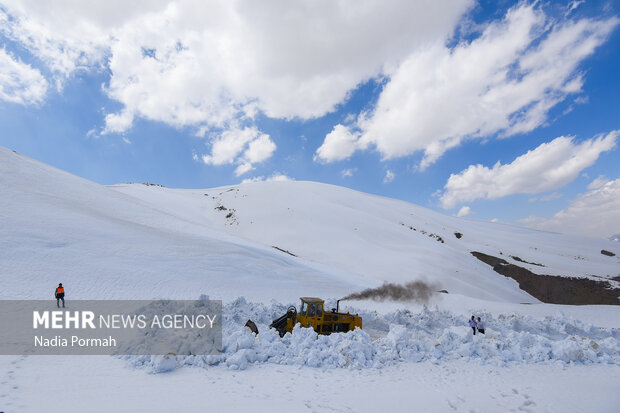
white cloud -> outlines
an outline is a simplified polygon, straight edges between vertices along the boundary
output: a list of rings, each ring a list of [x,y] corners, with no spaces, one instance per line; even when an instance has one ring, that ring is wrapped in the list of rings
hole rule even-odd
[[[465,206],[461,207],[457,214],[457,217],[464,217],[472,214],[473,212],[469,206]]]
[[[240,176],[255,169],[252,164],[248,162],[245,162],[241,164],[235,169],[235,174],[236,176]]]
[[[279,173],[274,173],[272,176],[266,179],[268,181],[275,181],[279,182],[290,181],[294,180],[294,179],[286,175]]]
[[[251,119],[260,111],[273,118],[314,118],[333,111],[359,83],[392,70],[416,47],[434,40],[448,38],[464,12],[474,5],[472,0],[440,0],[429,2],[363,0],[354,5],[346,1],[320,0],[308,2],[188,0],[140,0],[129,2],[119,0],[42,2],[34,0],[4,0],[0,14],[5,34],[20,43],[51,69],[59,83],[77,70],[106,65],[112,75],[105,88],[108,96],[124,105],[122,110],[138,118],[161,121],[176,127],[191,126],[202,132],[215,128],[225,128],[242,118]],[[130,122],[109,124],[117,119],[107,117],[105,131],[121,132],[120,126],[131,127]]]
[[[499,222],[499,219],[498,218],[494,218],[490,220],[490,222],[495,223]]]
[[[469,202],[479,198],[496,199],[512,194],[523,193],[534,194],[557,189],[573,181],[580,174],[582,170],[592,165],[598,158],[601,153],[613,149],[620,131],[612,131],[605,136],[601,136],[576,144],[573,138],[565,137],[559,137],[548,143],[543,143],[538,147],[515,159],[512,163],[504,165],[498,162],[491,168],[479,164],[470,166],[458,174],[452,174],[444,187],[444,191],[440,199],[443,208],[448,209],[461,202]]]
[[[244,158],[251,163],[258,163],[262,162],[267,159],[272,155],[276,148],[276,146],[270,138],[269,135],[262,134],[250,143],[247,149],[244,154]]]
[[[505,19],[489,24],[479,37],[470,42],[464,42],[450,48],[444,42],[438,41],[413,51],[391,75],[381,94],[373,111],[360,114],[356,124],[347,133],[360,139],[348,142],[341,152],[332,151],[326,161],[349,157],[352,150],[373,146],[387,159],[409,155],[417,151],[424,151],[424,157],[420,165],[422,169],[435,162],[447,150],[458,145],[464,140],[484,137],[496,134],[505,137],[534,130],[546,121],[548,111],[569,96],[581,92],[583,74],[578,70],[579,64],[604,42],[620,20],[614,17],[604,20],[585,19],[561,22],[548,19],[539,7],[521,2],[507,13]]]
[[[222,131],[238,129],[238,124],[250,125],[259,112],[276,119],[312,119],[335,110],[359,84],[370,79],[388,79],[373,112],[360,114],[350,127],[339,125],[329,134],[315,156],[316,161],[330,162],[349,158],[354,151],[374,146],[386,158],[406,155],[419,150],[425,151],[424,168],[461,141],[499,132],[506,136],[535,128],[545,121],[548,109],[581,89],[582,79],[577,66],[599,46],[618,23],[616,18],[604,20],[586,19],[560,22],[548,20],[539,8],[519,3],[503,21],[491,23],[479,38],[450,48],[446,46],[463,15],[474,6],[474,0],[439,0],[431,2],[362,0],[354,5],[344,0],[319,0],[311,2],[184,0],[119,0],[42,2],[35,0],[3,0],[0,10],[0,33],[23,46],[53,74],[47,80],[59,86],[78,70],[106,69],[111,75],[103,87],[108,96],[123,106],[118,112],[106,113],[102,134],[128,131],[136,119],[159,121],[178,128],[192,127],[198,135],[218,140]],[[254,162],[235,159],[240,171],[253,169]],[[35,76],[28,82],[36,86],[40,79]],[[218,165],[215,154],[206,158]]]
[[[278,182],[293,181],[294,179],[284,174],[277,172],[275,172],[270,176],[266,178],[263,176],[249,178],[245,179],[241,182],[242,184],[256,182],[271,182],[273,181]]]
[[[342,169],[341,174],[342,178],[351,177],[352,177],[357,170],[357,168],[351,168],[343,170]]]
[[[396,175],[391,170],[387,170],[383,180],[383,183],[388,183],[392,182],[395,178]]]
[[[270,139],[269,135],[264,134],[260,134],[257,138],[250,142],[241,159],[242,164],[237,167],[235,171],[235,176],[240,176],[254,169],[254,164],[263,162],[272,156],[276,149],[275,143]]]
[[[242,184],[257,182],[262,182],[265,180],[263,176],[258,176],[260,177],[255,177],[243,179],[241,183]]]
[[[351,132],[350,129],[342,125],[338,125],[326,136],[322,145],[318,148],[314,157],[314,161],[325,162],[332,162],[347,159],[359,148],[358,137]]]
[[[239,164],[234,173],[238,176],[242,175],[254,169],[254,164],[262,162],[270,158],[276,149],[275,143],[270,139],[269,135],[262,133],[255,127],[246,127],[242,129],[227,129],[214,139],[211,144],[211,154],[203,155],[202,159],[205,164],[214,165],[219,165],[236,163]]]
[[[134,117],[130,111],[125,110],[120,112],[107,114],[105,118],[105,127],[102,132],[103,134],[114,133],[121,133],[126,131],[132,126]]]
[[[607,238],[612,234],[618,233],[620,226],[620,179],[616,179],[581,195],[571,202],[568,208],[557,213],[553,217],[548,219],[534,216],[520,220],[521,224],[538,229],[565,233],[569,233],[587,236]]]
[[[5,49],[0,49],[0,100],[6,101],[23,105],[27,105],[36,104],[42,102],[47,91],[48,87],[48,83],[39,71],[31,66],[13,58]]]
[[[587,188],[590,189],[596,189],[600,188],[609,182],[609,180],[606,176],[602,175],[601,175],[595,179],[589,184]]]
[[[123,0],[92,1],[86,2],[63,0],[52,2],[43,2],[36,0],[2,0],[3,8],[0,9],[0,26],[2,34],[20,43],[45,64],[54,75],[53,79],[60,88],[64,80],[77,70],[87,70],[101,67],[107,58],[114,35],[120,28],[128,24],[140,14],[146,14],[162,8],[168,0],[137,0],[130,3]]]
[[[220,134],[217,138],[213,140],[210,155],[203,155],[202,159],[206,164],[215,165],[220,165],[228,163],[232,163],[243,150],[250,141],[257,138],[259,132],[254,128],[245,127],[247,128],[241,129],[227,130]]]

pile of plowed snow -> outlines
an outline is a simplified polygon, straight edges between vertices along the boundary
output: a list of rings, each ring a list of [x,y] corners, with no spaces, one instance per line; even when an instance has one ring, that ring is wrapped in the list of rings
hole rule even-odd
[[[460,359],[500,365],[511,363],[605,363],[616,364],[620,362],[620,330],[613,328],[602,328],[568,317],[561,313],[539,320],[529,316],[512,313],[495,316],[484,312],[477,312],[486,322],[486,334],[473,336],[466,318],[448,311],[425,308],[418,313],[401,310],[382,315],[372,312],[359,312],[364,321],[364,329],[326,336],[316,334],[312,329],[296,327],[293,333],[280,338],[277,332],[267,327],[274,318],[285,313],[287,306],[276,302],[269,305],[248,303],[243,297],[223,306],[223,351],[222,355],[192,356],[125,356],[131,366],[147,368],[150,372],[161,372],[188,365],[202,367],[223,364],[232,369],[243,370],[254,364],[269,363],[328,368],[379,368],[401,362],[416,362]],[[248,319],[255,321],[260,332],[256,335],[243,326]]]

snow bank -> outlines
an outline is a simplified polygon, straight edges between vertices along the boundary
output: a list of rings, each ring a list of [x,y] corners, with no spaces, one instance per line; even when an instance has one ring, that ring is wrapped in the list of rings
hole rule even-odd
[[[530,316],[515,314],[501,314],[496,317],[484,312],[475,312],[486,321],[486,335],[473,335],[465,317],[443,310],[425,308],[418,313],[402,310],[380,315],[375,312],[359,312],[364,320],[364,329],[326,336],[317,334],[313,330],[296,326],[292,334],[288,333],[281,339],[275,330],[267,328],[272,320],[285,312],[288,306],[272,301],[270,305],[249,303],[242,297],[223,307],[223,351],[221,355],[176,357],[173,363],[169,357],[133,356],[124,357],[135,367],[145,367],[152,373],[168,371],[183,365],[205,367],[221,363],[231,369],[244,370],[253,364],[268,363],[327,368],[379,368],[401,362],[441,361],[458,359],[500,365],[511,363],[601,363],[616,364],[620,362],[620,330],[612,328],[602,328],[570,318],[561,313],[538,320]],[[256,335],[243,326],[248,319],[255,321],[260,333]]]

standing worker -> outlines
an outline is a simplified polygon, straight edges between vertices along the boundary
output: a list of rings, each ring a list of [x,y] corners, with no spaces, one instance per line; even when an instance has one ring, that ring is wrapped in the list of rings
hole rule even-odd
[[[472,316],[468,323],[470,324],[468,325],[472,328],[473,332],[473,335],[476,335],[476,330],[477,324],[475,320],[475,318],[472,314]]]
[[[57,307],[60,308],[60,307],[59,303],[61,299],[63,303],[63,309],[65,306],[65,301],[64,297],[65,295],[64,288],[62,285],[62,283],[59,283],[59,284],[55,291],[55,297],[57,300]]]
[[[477,328],[479,333],[485,334],[485,327],[484,323],[479,316],[478,319],[477,324],[476,322]]]

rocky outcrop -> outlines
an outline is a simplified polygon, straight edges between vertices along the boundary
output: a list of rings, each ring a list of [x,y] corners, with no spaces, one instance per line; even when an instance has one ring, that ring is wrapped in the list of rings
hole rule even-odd
[[[620,289],[613,288],[609,282],[605,281],[600,282],[589,279],[536,274],[522,267],[509,263],[505,260],[500,258],[474,251],[470,253],[480,260],[493,267],[493,271],[517,281],[520,288],[544,303],[580,305],[593,304],[620,305]]]

